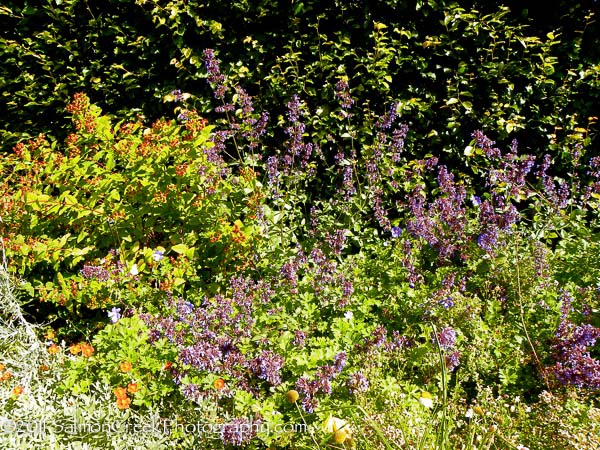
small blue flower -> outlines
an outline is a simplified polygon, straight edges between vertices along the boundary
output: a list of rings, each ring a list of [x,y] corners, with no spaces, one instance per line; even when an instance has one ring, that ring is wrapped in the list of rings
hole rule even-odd
[[[445,309],[449,309],[450,307],[454,306],[454,304],[451,297],[446,297],[446,298],[439,301],[439,304],[445,308]]]
[[[391,231],[391,233],[393,238],[397,238],[400,237],[403,231],[402,228],[398,227],[393,227]]]
[[[158,262],[162,260],[164,257],[164,251],[159,250],[155,250],[153,253],[152,257],[154,261]]]
[[[110,319],[112,323],[116,323],[121,317],[121,308],[119,308],[113,307],[111,311],[108,312],[108,316]]]

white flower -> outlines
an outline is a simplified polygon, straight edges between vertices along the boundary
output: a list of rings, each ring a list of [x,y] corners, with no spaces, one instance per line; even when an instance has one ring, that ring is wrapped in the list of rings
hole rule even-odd
[[[469,408],[465,414],[465,417],[468,418],[472,418],[474,414],[474,412],[472,408]]]
[[[529,448],[520,444],[518,445],[517,446],[517,450],[530,450]]]
[[[428,392],[427,391],[423,391],[420,396],[419,401],[424,407],[429,408],[433,408],[433,399],[432,395]]]
[[[353,313],[352,311],[348,311],[344,314],[344,318],[349,321],[353,319]]]
[[[133,264],[133,265],[130,270],[130,275],[135,276],[139,274],[139,273],[138,269],[137,264]]]

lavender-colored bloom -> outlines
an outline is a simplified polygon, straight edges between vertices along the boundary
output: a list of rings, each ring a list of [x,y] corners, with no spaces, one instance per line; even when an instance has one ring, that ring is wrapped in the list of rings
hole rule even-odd
[[[236,418],[227,423],[223,424],[221,428],[221,439],[224,445],[242,446],[249,443],[256,435],[256,426],[246,418]]]
[[[369,383],[366,377],[360,372],[355,372],[350,375],[347,382],[347,386],[351,394],[363,393],[367,391],[369,387]]]
[[[315,395],[318,391],[319,387],[318,383],[314,380],[310,380],[306,377],[300,377],[296,383],[296,388],[307,397],[311,397]]]
[[[490,158],[497,158],[501,156],[501,151],[497,148],[493,147],[495,144],[495,142],[486,137],[481,131],[478,130],[474,132],[473,131],[472,136],[475,141],[476,146],[477,146],[483,150],[485,155]]]
[[[347,364],[347,353],[345,352],[340,352],[339,354],[335,355],[334,360],[334,366],[335,371],[339,374]]]
[[[164,257],[164,251],[159,250],[155,250],[152,255],[153,260],[156,262],[157,262],[161,261]]]
[[[351,97],[348,91],[349,87],[348,83],[345,79],[341,79],[336,83],[335,90],[335,95],[336,99],[340,100],[341,108],[346,109],[350,109],[354,103],[354,101]],[[350,115],[344,111],[344,116],[347,117]]]
[[[182,392],[184,396],[188,399],[193,401],[197,401],[200,397],[200,391],[198,385],[191,383],[189,383],[182,388]]]
[[[298,346],[296,347],[302,348],[304,347],[306,338],[306,334],[302,331],[298,330],[294,330],[294,338],[292,341],[293,345]]]
[[[110,274],[108,270],[102,266],[84,265],[84,267],[80,270],[80,274],[87,279],[94,279],[98,281],[103,282],[110,280]]]
[[[445,362],[446,366],[450,372],[454,371],[456,367],[460,364],[460,356],[461,356],[460,352],[456,351],[453,352],[447,355],[445,355]]]
[[[280,372],[284,364],[284,358],[269,350],[267,350],[262,352],[260,356],[254,359],[251,363],[252,371],[260,378],[265,380],[274,386],[280,385],[282,381]]]
[[[497,241],[497,232],[493,229],[489,231],[479,235],[477,241],[478,245],[484,250],[489,253],[493,252],[494,248],[496,247]]]
[[[386,351],[394,351],[406,349],[409,345],[409,341],[407,337],[400,334],[399,330],[393,330],[391,339],[386,341],[385,346]]]
[[[556,342],[553,346],[553,356],[556,362],[553,366],[546,370],[553,374],[559,382],[593,390],[600,389],[600,361],[592,357],[590,353],[590,348],[595,346],[596,342],[600,337],[600,329],[588,324],[578,326],[566,319],[562,319],[556,334]]]
[[[214,50],[210,49],[205,49],[204,52],[205,63],[205,67],[208,73],[208,81],[214,89],[214,95],[216,98],[223,99],[228,88],[224,84],[225,80],[225,76],[220,72],[219,65],[219,61],[214,54]]]
[[[183,363],[191,366],[199,370],[206,370],[211,371],[217,369],[220,360],[222,356],[221,350],[216,346],[206,341],[199,341],[181,350],[179,356]]]
[[[387,331],[384,326],[380,325],[375,329],[372,334],[372,338],[365,342],[375,347],[380,347],[384,345],[386,341],[387,335]]]
[[[312,414],[318,406],[319,405],[318,401],[314,398],[310,397],[306,397],[302,399],[302,409],[307,413]]]
[[[171,92],[171,94],[174,98],[174,101],[177,102],[184,100],[184,96],[181,91],[182,90],[176,89]]]
[[[156,329],[153,329],[149,331],[148,335],[148,339],[150,343],[153,343],[160,339],[162,335],[160,331]]]
[[[354,292],[353,284],[351,280],[344,279],[342,283],[342,294],[344,299],[348,299],[351,297]]]
[[[388,129],[392,126],[394,122],[397,117],[397,103],[393,103],[390,107],[387,113],[385,113],[383,117],[379,118],[375,125],[382,130]]]
[[[192,313],[194,309],[194,305],[190,302],[189,301],[185,301],[185,302],[180,303],[178,309],[180,315],[187,315]]]
[[[391,232],[392,237],[395,238],[399,238],[401,235],[403,231],[402,228],[398,227],[392,227]]]
[[[270,186],[279,186],[279,162],[277,156],[270,156],[267,160],[267,165],[268,181]]]
[[[449,296],[439,301],[439,304],[446,309],[448,309],[454,306],[454,303],[451,297]]]
[[[332,248],[333,254],[340,255],[345,245],[346,237],[347,230],[343,229],[339,229],[332,233],[328,233],[326,237],[326,241],[328,245]]]
[[[112,323],[116,323],[121,317],[121,308],[113,307],[108,313],[108,317],[109,317]]]
[[[296,260],[283,264],[280,270],[280,274],[285,281],[292,287],[296,287],[298,279],[297,273],[298,267]]]
[[[434,343],[437,341],[442,349],[449,350],[453,348],[456,344],[456,337],[457,339],[456,331],[451,327],[446,327],[436,334],[437,338],[433,338]]]

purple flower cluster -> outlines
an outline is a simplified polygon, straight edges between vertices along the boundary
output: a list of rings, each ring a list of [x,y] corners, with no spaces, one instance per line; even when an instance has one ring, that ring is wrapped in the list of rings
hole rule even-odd
[[[363,393],[367,391],[369,387],[369,383],[366,377],[360,372],[354,372],[348,377],[347,386],[351,394]]]
[[[293,345],[299,348],[304,348],[306,339],[306,335],[303,331],[299,330],[295,330],[294,333],[294,337],[292,341]]]
[[[552,374],[561,383],[594,390],[600,389],[600,360],[591,356],[590,349],[595,346],[596,342],[600,337],[600,329],[589,324],[577,325],[563,318],[557,330],[555,342],[552,348],[555,364],[547,369],[547,372]]]
[[[338,174],[341,174],[341,181],[339,185],[338,191],[341,195],[344,201],[349,201],[357,192],[354,182],[354,174],[353,161],[347,160],[345,154],[340,151],[335,156],[335,160],[338,170]]]
[[[435,345],[437,342],[441,348],[445,350],[449,350],[453,348],[456,344],[457,335],[455,330],[451,327],[445,327],[439,332],[434,336],[431,337]]]
[[[446,366],[449,371],[452,372],[460,365],[460,361],[461,353],[457,351],[454,351],[444,356]]]
[[[214,97],[220,99],[224,99],[227,88],[225,84],[225,76],[220,72],[219,61],[215,56],[213,49],[204,49],[204,61],[208,76],[208,81],[214,89]]]
[[[199,341],[191,345],[182,349],[179,355],[180,360],[185,364],[191,366],[200,371],[217,371],[220,367],[220,362],[223,355],[217,344],[204,341]]]
[[[326,239],[325,239],[327,243],[332,250],[335,255],[340,255],[345,246],[346,236],[348,230],[343,229],[339,229],[332,233],[327,233]]]
[[[106,259],[101,260],[99,265],[84,264],[83,268],[80,270],[80,274],[84,279],[95,280],[101,282],[106,282],[110,280],[117,281],[120,279],[124,272],[124,264],[118,259],[116,259],[117,255],[117,250],[110,250],[109,254],[110,256]]]
[[[364,339],[362,347],[364,351],[369,353],[373,351],[378,348],[382,347],[386,344],[387,340],[387,329],[382,325],[378,325],[372,332],[370,337]]]
[[[285,361],[283,357],[269,350],[263,350],[261,354],[250,362],[250,367],[255,374],[261,379],[265,380],[273,386],[277,386],[282,383],[280,371],[283,367]]]
[[[297,273],[299,268],[297,259],[294,258],[290,261],[283,264],[280,270],[280,274],[285,282],[293,289],[292,293],[297,292],[296,288],[298,281],[298,277]]]
[[[243,417],[241,418],[236,418],[222,425],[221,430],[221,441],[226,445],[230,445],[239,447],[249,443],[257,435],[257,430],[260,426],[260,422],[255,421],[251,421]]]
[[[171,316],[157,317],[146,314],[139,315],[149,328],[150,343],[165,338],[179,347],[177,380],[183,380],[187,375],[201,372],[217,373],[226,375],[236,382],[237,387],[253,393],[257,393],[257,379],[264,380],[276,386],[281,383],[281,370],[284,364],[284,359],[272,351],[263,348],[272,344],[267,340],[257,342],[258,351],[252,354],[245,350],[244,344],[250,335],[254,321],[253,316],[257,305],[267,304],[273,295],[273,291],[266,281],[257,281],[239,276],[235,276],[229,279],[229,296],[217,295],[211,298],[207,298],[195,305],[188,301],[170,298],[166,305],[174,311]],[[184,393],[188,398],[196,399],[208,394],[189,384],[184,389]]]
[[[463,258],[468,240],[467,231],[467,215],[465,203],[466,195],[465,187],[455,182],[453,174],[449,173],[445,166],[439,166],[437,180],[441,195],[428,205],[423,193],[424,185],[417,185],[409,198],[409,207],[413,217],[407,223],[407,230],[414,236],[424,239],[431,247],[436,249],[442,259],[449,259],[457,254]]]
[[[253,150],[258,147],[260,138],[266,131],[266,126],[270,115],[266,112],[261,113],[258,118],[253,114],[254,110],[252,98],[241,86],[236,86],[237,99],[241,107],[241,115],[243,128],[241,128],[241,135],[248,140],[250,150]],[[240,129],[240,126],[232,119],[231,128],[235,130]]]
[[[102,266],[84,265],[84,267],[80,270],[80,274],[86,279],[91,279],[96,280],[102,282],[107,282],[110,278],[110,272],[106,268]]]
[[[303,143],[303,135],[306,129],[305,124],[301,122],[300,117],[303,114],[301,102],[298,96],[294,94],[291,101],[287,103],[287,118],[290,125],[285,129],[285,133],[289,136],[289,141],[284,154],[281,159],[281,163],[284,171],[289,175],[297,160],[301,168],[304,172],[307,169],[308,163],[315,147],[312,143]]]
[[[475,145],[483,150],[484,154],[489,158],[497,158],[501,156],[501,152],[498,148],[494,147],[495,143],[496,142],[492,141],[479,130],[472,133],[472,137],[475,141]]]
[[[200,390],[198,385],[193,383],[189,383],[184,386],[183,385],[182,391],[183,395],[188,399],[192,401],[197,401],[201,400],[202,397],[203,399],[203,394]]]
[[[315,396],[320,392],[329,395],[333,392],[331,382],[340,374],[347,363],[347,355],[344,351],[335,356],[333,364],[328,364],[320,367],[317,371],[314,379],[310,379],[304,376],[298,379],[296,383],[296,387],[301,394],[303,394],[302,406],[305,412],[309,413],[313,413],[316,407],[318,407],[318,401]]]
[[[351,114],[346,111],[350,109],[354,103],[354,101],[348,92],[349,88],[348,82],[344,79],[340,79],[335,86],[335,95],[336,99],[340,101],[340,103],[342,110],[342,117],[351,117]]]
[[[397,117],[397,109],[398,103],[393,103],[383,117],[379,118],[376,123],[376,127],[385,130],[391,128],[393,124]]]
[[[180,102],[184,100],[185,98],[181,91],[182,90],[176,89],[171,92],[171,94],[174,98],[175,103],[176,102]]]

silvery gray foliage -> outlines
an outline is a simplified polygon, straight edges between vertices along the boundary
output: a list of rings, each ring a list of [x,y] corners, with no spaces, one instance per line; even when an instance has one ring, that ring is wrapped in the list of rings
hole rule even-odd
[[[0,360],[12,374],[11,379],[0,383],[0,448],[14,450],[57,450],[61,449],[78,450],[107,449],[137,450],[173,448],[170,439],[170,432],[157,412],[148,411],[143,416],[131,410],[123,413],[115,405],[111,388],[106,385],[94,384],[89,394],[58,396],[56,392],[57,385],[65,375],[60,365],[50,359],[45,343],[38,338],[35,325],[27,322],[16,293],[17,280],[11,279],[3,253],[3,259],[0,268]],[[17,399],[11,392],[16,385],[23,386],[23,392]],[[42,364],[50,367],[45,376],[40,376],[39,368]]]

